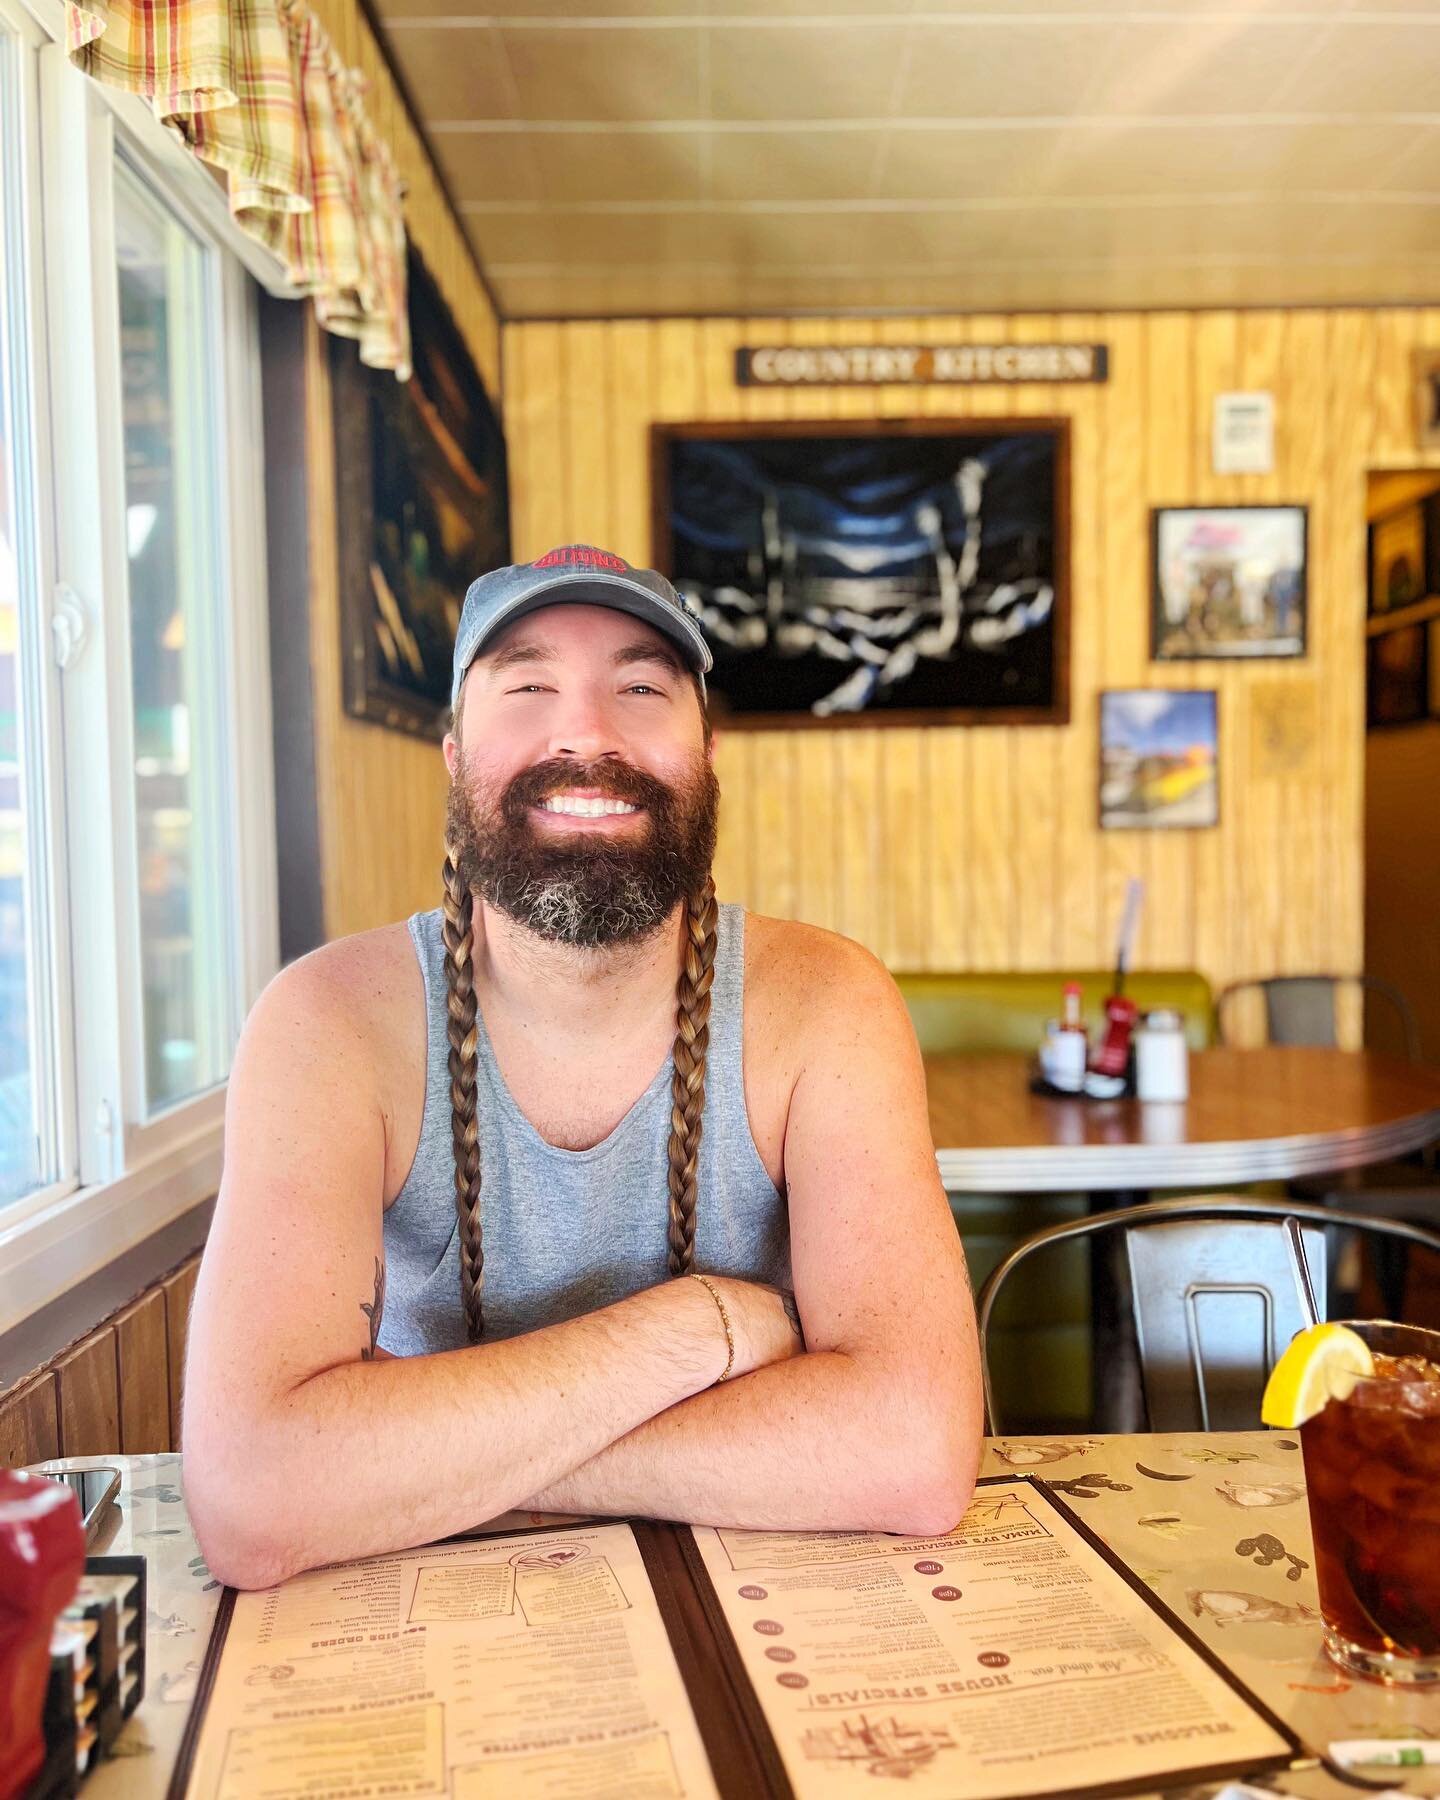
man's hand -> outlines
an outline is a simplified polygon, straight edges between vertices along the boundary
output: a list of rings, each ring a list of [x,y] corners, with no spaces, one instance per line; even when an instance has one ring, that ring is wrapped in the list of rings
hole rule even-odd
[[[734,1359],[730,1377],[734,1378],[804,1353],[804,1341],[793,1297],[770,1286],[735,1279],[706,1276],[720,1293],[729,1316],[734,1340]]]

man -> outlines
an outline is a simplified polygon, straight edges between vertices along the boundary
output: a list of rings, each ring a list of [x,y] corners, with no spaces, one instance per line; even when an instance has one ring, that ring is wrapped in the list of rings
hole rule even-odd
[[[972,1489],[981,1433],[975,1333],[963,1258],[936,1173],[916,1040],[892,980],[868,951],[826,931],[717,906],[710,877],[718,800],[703,690],[710,657],[698,628],[664,578],[582,545],[482,577],[468,591],[455,650],[444,907],[325,946],[282,971],[251,1012],[229,1082],[225,1173],[191,1323],[184,1430],[187,1499],[212,1570],[228,1583],[261,1587],[307,1566],[434,1540],[514,1507],[656,1516],[737,1526],[938,1532],[955,1525]]]

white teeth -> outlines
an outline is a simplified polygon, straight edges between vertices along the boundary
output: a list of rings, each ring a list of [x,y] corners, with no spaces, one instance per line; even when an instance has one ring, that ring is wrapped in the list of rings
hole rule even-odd
[[[544,810],[572,816],[593,817],[629,814],[639,810],[634,805],[622,801],[561,796],[548,798],[544,803]]]

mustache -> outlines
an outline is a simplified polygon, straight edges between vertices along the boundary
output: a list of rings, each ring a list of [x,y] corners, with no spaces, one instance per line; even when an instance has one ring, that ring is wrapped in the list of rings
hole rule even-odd
[[[592,789],[604,797],[639,806],[656,817],[666,817],[675,804],[674,792],[658,779],[627,764],[608,761],[583,766],[564,759],[550,759],[525,770],[511,780],[501,797],[501,813],[507,824],[518,825],[527,821],[529,810],[557,794],[576,788]]]

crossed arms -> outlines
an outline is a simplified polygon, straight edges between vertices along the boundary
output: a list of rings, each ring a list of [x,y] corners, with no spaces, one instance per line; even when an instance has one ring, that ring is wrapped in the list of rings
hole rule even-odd
[[[942,1532],[959,1520],[973,1485],[982,1429],[973,1318],[963,1257],[935,1169],[918,1050],[902,1003],[884,968],[855,944],[813,933],[801,1049],[783,1148],[794,1280],[807,1352],[798,1356],[777,1295],[743,1281],[719,1280],[736,1336],[735,1378],[715,1387],[728,1353],[717,1307],[700,1282],[671,1281],[595,1313],[513,1339],[419,1358],[374,1357],[370,1310],[381,1247],[385,1123],[365,1030],[356,1026],[343,944],[293,964],[268,988],[248,1022],[229,1085],[225,1178],[201,1273],[187,1367],[184,1433],[186,1497],[212,1571],[233,1586],[262,1587],[304,1567],[434,1540],[514,1507],[650,1516],[751,1527]]]

